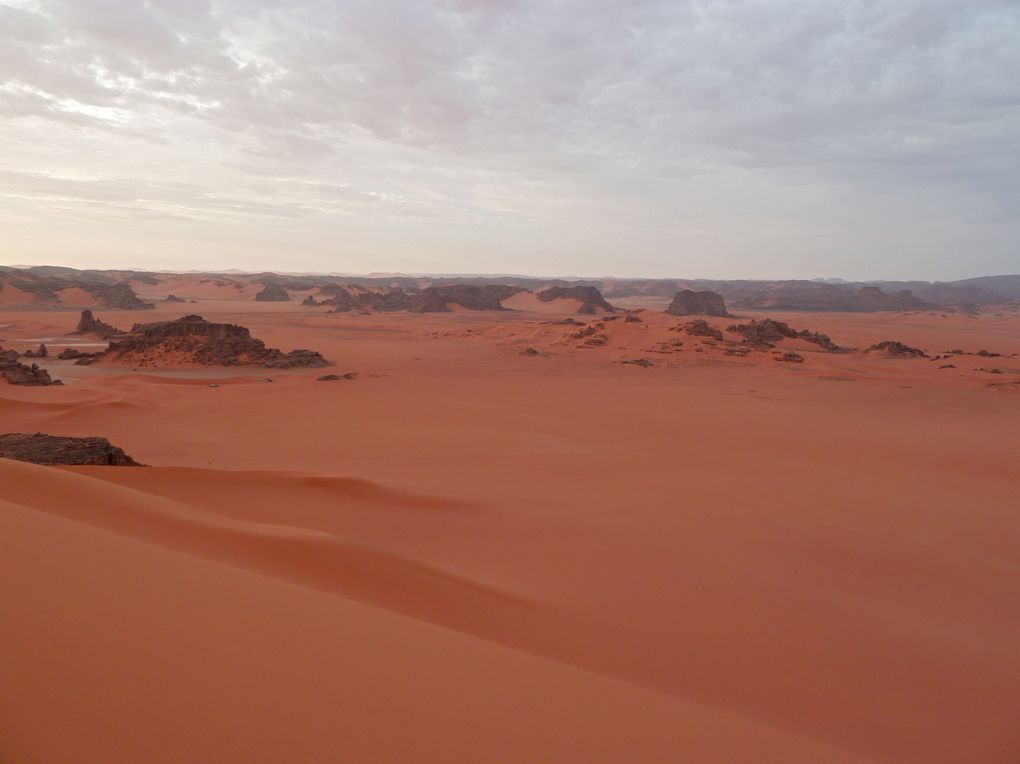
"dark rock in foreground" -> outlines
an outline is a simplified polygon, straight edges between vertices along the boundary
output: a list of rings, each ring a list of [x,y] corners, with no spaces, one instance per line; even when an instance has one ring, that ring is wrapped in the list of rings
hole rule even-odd
[[[94,465],[141,466],[120,448],[112,445],[105,437],[70,437],[54,436],[42,433],[29,434],[13,433],[0,435],[0,457],[42,465]]]
[[[664,311],[669,314],[682,316],[689,315],[704,315],[716,317],[729,317],[723,297],[717,293],[710,291],[696,291],[684,289],[676,293],[669,307]]]
[[[29,350],[24,353],[22,357],[31,358],[46,358],[48,355],[48,350],[45,344],[41,343],[36,351]]]

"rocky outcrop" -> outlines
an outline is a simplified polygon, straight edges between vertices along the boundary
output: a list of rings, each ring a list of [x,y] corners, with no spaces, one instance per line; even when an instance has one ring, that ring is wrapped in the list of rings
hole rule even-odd
[[[736,333],[744,337],[746,343],[758,348],[770,348],[785,338],[796,338],[799,333],[787,324],[769,319],[753,320],[748,324],[732,325],[728,327],[728,331]]]
[[[549,302],[558,299],[572,299],[577,300],[581,303],[578,309],[577,314],[591,315],[595,314],[600,310],[607,312],[615,312],[615,307],[605,300],[602,294],[595,286],[580,286],[566,287],[554,286],[540,291],[536,295],[540,301]]]
[[[95,318],[91,310],[82,310],[79,322],[75,331],[71,332],[72,335],[90,335],[98,337],[102,339],[107,339],[125,333],[115,327]]]
[[[144,301],[139,298],[128,283],[123,282],[108,285],[102,284],[82,283],[81,287],[98,300],[99,304],[108,309],[123,310],[148,310],[156,308],[153,304]]]
[[[784,339],[801,339],[818,345],[824,349],[831,351],[836,351],[840,348],[827,335],[809,330],[796,330],[785,323],[766,318],[762,320],[752,320],[749,324],[732,325],[728,327],[728,331],[740,334],[746,343],[760,349],[770,348]]]
[[[899,358],[918,358],[927,357],[927,354],[922,350],[907,345],[897,341],[885,341],[875,344],[867,348],[866,352],[882,352],[889,356]]]
[[[264,342],[252,337],[248,329],[239,325],[212,323],[196,315],[189,315],[177,320],[135,325],[129,333],[121,336],[111,343],[102,357],[128,361],[142,365],[153,362],[164,363],[195,363],[209,365],[259,365],[270,368],[319,367],[327,365],[325,359],[317,352],[305,349],[294,350],[287,353],[265,346]]]
[[[280,283],[266,283],[261,291],[255,295],[254,300],[264,302],[277,302],[290,301],[291,299],[285,288]]]
[[[320,288],[320,294],[326,298],[317,304],[332,306],[335,312],[344,312],[349,311],[354,308],[355,303],[354,298],[350,291],[343,287],[338,285],[328,285]]]
[[[174,294],[170,294],[165,298],[164,302],[171,303],[182,303],[186,302],[185,299],[179,297]]]
[[[684,289],[676,293],[669,307],[664,311],[669,314],[681,316],[694,315],[704,315],[716,317],[729,317],[723,297],[717,293],[710,291],[696,291]]]
[[[22,357],[31,358],[46,358],[48,355],[48,350],[45,344],[41,343],[36,351],[29,350],[24,353]]]
[[[17,351],[0,349],[0,377],[10,384],[22,386],[47,386],[64,384],[59,380],[53,380],[47,371],[34,363],[29,366],[20,362]]]
[[[308,295],[301,303],[302,306],[312,307],[316,307],[320,305],[320,303],[312,295]]]
[[[671,331],[682,331],[691,336],[701,337],[716,340],[722,340],[722,332],[701,318],[672,328]]]
[[[414,310],[424,313],[447,312],[451,303],[470,310],[483,311],[500,311],[505,310],[500,301],[514,293],[506,294],[507,287],[497,286],[459,285],[430,286],[421,291],[419,304]]]
[[[38,433],[32,434],[12,433],[0,435],[0,457],[42,465],[90,465],[141,466],[120,448],[112,445],[105,437],[64,437]]]
[[[63,351],[55,357],[59,360],[73,360],[78,361],[79,365],[88,365],[80,362],[86,359],[94,359],[104,354],[102,351],[89,353],[82,352],[74,348],[67,347]]]

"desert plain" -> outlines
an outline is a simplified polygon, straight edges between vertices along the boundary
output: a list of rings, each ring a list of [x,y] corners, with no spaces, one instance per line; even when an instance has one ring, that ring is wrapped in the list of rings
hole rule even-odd
[[[829,762],[1010,764],[1020,757],[1020,317],[1017,306],[852,313],[730,308],[733,317],[698,317],[725,339],[687,332],[691,319],[663,313],[668,300],[619,300],[615,314],[577,315],[577,303],[510,296],[503,311],[337,312],[292,301],[254,301],[251,289],[222,290],[193,275],[134,285],[150,311],[103,310],[86,292],[65,293],[61,305],[38,305],[12,287],[0,294],[0,346],[24,352],[44,342],[51,352],[37,362],[63,386],[0,385],[0,432],[106,437],[145,467],[48,466],[0,458],[0,762],[154,762]],[[55,357],[63,348],[100,349],[106,342],[74,335],[80,309],[91,305],[99,319],[121,328],[196,314],[209,321],[241,325],[274,349],[312,348],[330,362],[325,369],[188,364],[175,357],[78,365]],[[749,351],[728,327],[766,318],[831,337],[840,353],[796,337]],[[863,350],[884,340],[922,349],[926,357]]]

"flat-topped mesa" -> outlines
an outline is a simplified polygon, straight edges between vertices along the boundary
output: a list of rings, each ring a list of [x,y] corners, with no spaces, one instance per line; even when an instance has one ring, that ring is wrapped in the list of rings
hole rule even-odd
[[[799,339],[816,344],[826,350],[833,351],[839,350],[839,346],[824,334],[807,330],[796,330],[785,323],[766,318],[762,320],[753,320],[747,324],[731,325],[727,330],[742,335],[746,343],[757,348],[770,348],[784,339]]]
[[[42,433],[29,434],[19,433],[0,434],[0,457],[42,465],[98,465],[121,466],[141,466],[120,448],[112,445],[105,437],[69,437],[55,436]]]
[[[106,339],[123,334],[123,331],[100,320],[95,318],[91,310],[86,309],[81,311],[81,316],[79,322],[75,331],[71,332],[72,335],[93,335],[102,339]]]
[[[484,311],[501,311],[505,309],[500,301],[521,290],[516,288],[499,285],[483,285],[458,284],[454,285],[433,286],[423,289],[419,296],[420,304],[411,310],[424,313],[448,312],[450,303],[469,310]]]
[[[601,293],[595,286],[580,286],[566,287],[552,286],[537,293],[538,299],[543,302],[550,302],[557,299],[571,299],[578,300],[581,304],[577,313],[587,315],[594,315],[600,310],[607,312],[613,312],[617,309],[605,299]]]
[[[248,329],[238,325],[209,322],[197,315],[188,315],[176,320],[135,325],[129,333],[121,336],[111,343],[102,358],[127,361],[144,365],[155,363],[195,363],[207,365],[258,365],[274,368],[319,367],[326,365],[326,360],[317,352],[304,349],[284,353],[277,349],[266,347],[264,342],[252,337]]]
[[[292,301],[285,288],[279,283],[272,282],[266,283],[261,291],[255,295],[255,300],[265,302],[277,302]]]
[[[10,384],[22,386],[41,386],[62,385],[61,380],[53,380],[46,369],[40,367],[34,363],[29,366],[20,362],[18,351],[0,349],[0,377]]]
[[[910,290],[901,290],[891,293],[887,293],[875,286],[863,286],[853,294],[850,301],[852,310],[867,311],[883,311],[917,309],[927,307],[928,303],[915,297]]]
[[[716,317],[731,317],[726,309],[725,302],[722,296],[715,292],[709,291],[696,291],[684,289],[677,292],[665,312],[672,315],[684,316],[689,315],[704,315]]]

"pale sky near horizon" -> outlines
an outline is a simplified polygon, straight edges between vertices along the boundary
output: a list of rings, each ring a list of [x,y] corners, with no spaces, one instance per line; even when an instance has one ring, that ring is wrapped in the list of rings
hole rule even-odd
[[[1020,271],[1020,2],[1013,0],[447,0],[441,3],[380,0],[0,0],[0,262],[100,267],[365,272],[438,272],[745,278],[951,279]]]

